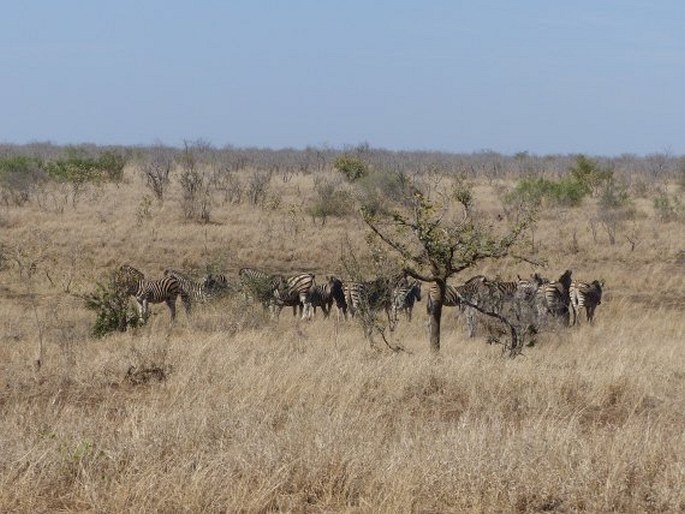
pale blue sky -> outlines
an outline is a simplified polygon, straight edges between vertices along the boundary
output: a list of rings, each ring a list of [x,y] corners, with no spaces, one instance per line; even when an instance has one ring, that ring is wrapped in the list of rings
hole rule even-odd
[[[489,149],[500,152],[617,154],[664,152],[685,155],[685,0],[627,0],[339,1],[113,1],[5,1],[0,18],[0,142],[51,141],[58,144],[82,143],[144,145],[160,142],[177,146],[185,140],[203,139],[217,146],[302,147],[309,145],[339,147],[365,142],[374,147],[469,152]]]

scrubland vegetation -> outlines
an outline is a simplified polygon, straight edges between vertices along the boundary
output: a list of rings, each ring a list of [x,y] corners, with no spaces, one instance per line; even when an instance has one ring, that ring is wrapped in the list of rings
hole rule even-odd
[[[0,148],[0,512],[271,512],[681,512],[685,510],[685,207],[685,159],[667,155],[605,157],[389,152],[362,145],[342,151],[313,148],[304,150],[220,149],[196,141],[182,148],[66,148],[43,144]],[[455,188],[471,195],[478,219],[495,231],[531,214],[535,217],[506,258],[485,261],[449,279],[455,285],[477,273],[511,279],[538,271],[553,279],[569,268],[578,280],[604,279],[604,295],[594,323],[543,331],[514,360],[480,334],[470,340],[454,307],[443,311],[440,352],[428,346],[425,304],[419,303],[411,323],[404,320],[389,338],[396,352],[377,339],[369,342],[359,322],[332,317],[301,321],[285,310],[278,321],[236,293],[197,307],[189,318],[181,308],[173,325],[165,305],[153,305],[153,316],[143,327],[94,336],[95,313],[83,301],[122,263],[130,263],[154,278],[169,266],[196,275],[215,271],[235,280],[238,268],[254,266],[280,273],[301,272],[372,277],[380,268],[401,265],[393,251],[369,235],[358,206],[384,214],[409,182],[432,196]]]

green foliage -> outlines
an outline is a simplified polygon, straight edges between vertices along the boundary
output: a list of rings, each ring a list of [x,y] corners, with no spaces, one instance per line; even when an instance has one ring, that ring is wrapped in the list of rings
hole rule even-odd
[[[360,158],[345,154],[338,157],[333,163],[333,167],[347,178],[348,181],[353,182],[361,178],[366,177],[369,173],[369,167],[367,163]]]
[[[526,177],[518,181],[516,188],[505,196],[505,203],[512,205],[524,205],[536,208],[544,205],[572,207],[581,205],[584,198],[589,195],[604,194],[609,188],[613,188],[611,194],[616,193],[612,170],[602,170],[597,163],[581,155],[577,157],[575,165],[569,169],[568,175],[556,181],[541,177]]]
[[[255,277],[251,278],[244,278],[241,282],[241,288],[243,293],[246,297],[250,297],[255,301],[261,304],[265,308],[269,307],[274,298],[274,283],[271,277]]]
[[[21,205],[25,203],[29,200],[37,185],[41,183],[45,178],[42,161],[39,159],[27,156],[6,156],[0,158],[0,186],[2,199],[6,205]]]
[[[658,219],[663,222],[674,221],[680,221],[685,219],[685,204],[675,195],[671,196],[664,192],[655,198],[653,203]]]
[[[505,195],[505,203],[510,204],[525,205],[533,207],[540,207],[544,198],[549,194],[553,183],[550,181],[541,177],[528,177],[518,181],[514,190]]]
[[[683,161],[680,165],[677,174],[676,182],[678,185],[681,191],[685,191],[685,161]]]
[[[522,205],[536,208],[541,206],[546,202],[553,205],[564,206],[577,206],[581,204],[583,199],[588,193],[587,188],[571,177],[563,179],[559,181],[554,181],[541,177],[529,177],[519,180],[514,190],[509,193],[505,196],[505,202],[509,204]]]
[[[377,170],[370,173],[362,179],[356,182],[356,192],[358,196],[359,202],[370,214],[385,214],[389,213],[391,203],[404,203],[407,198],[406,192],[408,185],[408,180],[406,176],[401,173],[382,170]]]
[[[613,180],[613,172],[610,170],[602,170],[598,163],[582,155],[577,156],[575,165],[568,170],[572,179],[578,186],[595,197],[602,187]]]
[[[10,174],[22,174],[20,173],[28,174],[42,167],[42,162],[40,159],[32,157],[20,155],[14,156],[6,156],[0,157],[0,178]]]
[[[628,189],[625,185],[617,182],[612,179],[605,184],[600,193],[599,202],[600,209],[618,209],[632,206]]]
[[[130,307],[129,296],[125,289],[114,285],[105,286],[98,283],[95,292],[84,296],[85,305],[87,309],[91,310],[96,312],[97,316],[91,331],[94,336],[101,337],[113,332],[124,332],[128,329],[138,327],[141,323],[137,312]]]
[[[350,192],[339,189],[339,185],[331,181],[315,181],[314,187],[317,197],[314,202],[308,209],[309,214],[314,218],[321,218],[322,224],[326,222],[327,217],[341,217],[352,213],[352,204]]]
[[[120,181],[123,176],[123,171],[126,161],[125,157],[115,152],[107,151],[95,158],[84,155],[76,149],[69,150],[65,158],[47,162],[45,167],[49,176],[57,181],[71,183],[80,183],[110,181]]]

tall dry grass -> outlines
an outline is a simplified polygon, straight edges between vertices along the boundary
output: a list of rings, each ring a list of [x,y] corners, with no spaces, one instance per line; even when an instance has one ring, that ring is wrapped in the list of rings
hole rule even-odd
[[[594,324],[543,335],[517,359],[504,358],[501,347],[466,338],[464,327],[451,310],[445,312],[441,353],[433,356],[428,347],[423,304],[419,304],[412,324],[403,321],[393,339],[407,351],[396,353],[371,346],[356,323],[320,319],[303,323],[284,311],[277,323],[239,298],[224,299],[186,317],[182,309],[172,326],[165,306],[154,306],[151,322],[141,329],[96,340],[88,334],[94,317],[72,293],[85,293],[115,265],[126,261],[155,276],[168,266],[191,270],[212,269],[233,274],[243,265],[256,265],[276,271],[311,270],[319,273],[342,272],[339,246],[346,241],[362,253],[363,225],[355,218],[313,223],[303,208],[312,193],[312,176],[296,176],[286,183],[272,182],[281,204],[263,207],[216,203],[209,226],[184,221],[175,189],[162,206],[154,203],[143,220],[138,215],[145,190],[134,170],[127,170],[127,184],[108,187],[61,211],[52,205],[5,208],[0,213],[6,265],[0,276],[0,511],[5,512],[232,512],[236,511],[455,512],[685,511],[685,339],[682,225],[656,223],[647,204],[638,207],[643,216],[629,223],[641,243],[633,252],[624,239],[612,247],[601,232],[593,239],[585,209],[544,213],[536,231],[537,256],[548,259],[544,274],[554,279],[568,267],[580,279],[604,278],[608,286]],[[533,271],[528,263],[486,263],[476,271],[508,277]],[[497,199],[490,185],[478,184],[477,193],[484,212],[497,212]],[[33,366],[40,341],[44,344],[40,370]]]

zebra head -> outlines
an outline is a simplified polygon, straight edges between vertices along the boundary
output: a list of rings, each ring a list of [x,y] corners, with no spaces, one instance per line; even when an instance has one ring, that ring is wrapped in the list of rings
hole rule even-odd
[[[112,275],[112,285],[116,288],[127,292],[127,294],[135,294],[139,283],[145,279],[144,274],[140,271],[132,266],[125,264],[119,267]]]
[[[595,289],[597,297],[597,305],[601,305],[602,289],[604,286],[604,281],[602,280],[594,280],[591,284],[591,286]]]
[[[561,284],[567,292],[570,288],[572,281],[572,272],[571,270],[567,270],[559,277],[560,278],[556,281]]]

